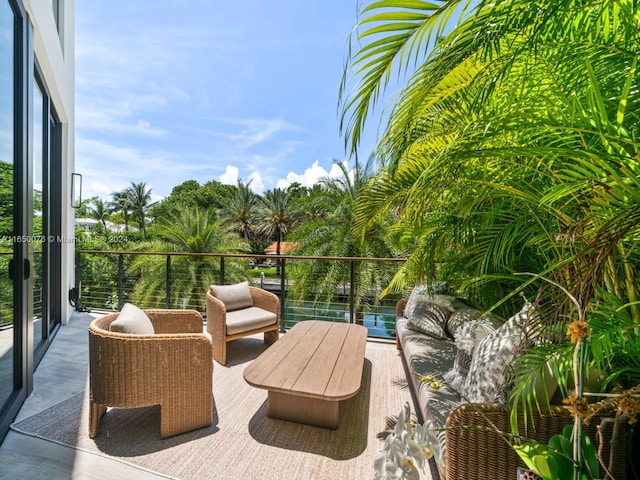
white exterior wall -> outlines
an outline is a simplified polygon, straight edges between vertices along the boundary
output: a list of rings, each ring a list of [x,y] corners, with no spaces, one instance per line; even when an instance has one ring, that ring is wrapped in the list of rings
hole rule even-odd
[[[73,240],[75,234],[74,227],[74,210],[71,206],[71,176],[75,167],[75,67],[75,0],[60,0],[60,35],[56,26],[50,0],[22,0],[34,30],[34,51],[53,104],[62,126],[62,233],[67,238]],[[62,322],[67,323],[72,311],[66,294],[74,285],[74,258],[75,246],[72,240],[63,244],[62,251],[62,313]]]

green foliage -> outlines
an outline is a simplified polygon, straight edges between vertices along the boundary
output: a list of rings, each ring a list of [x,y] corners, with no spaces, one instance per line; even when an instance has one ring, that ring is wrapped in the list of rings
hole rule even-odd
[[[234,233],[224,226],[216,217],[212,209],[203,210],[193,208],[176,212],[157,225],[157,240],[140,243],[135,250],[142,252],[211,253],[242,253],[248,251],[248,245]],[[171,259],[172,271],[177,272],[172,277],[171,287],[174,297],[183,299],[193,308],[204,309],[204,294],[209,286],[220,282],[220,260],[214,257],[200,256],[185,256],[175,255]],[[135,257],[128,271],[136,280],[131,299],[142,305],[153,305],[159,301],[159,293],[165,292],[166,264],[165,256],[140,255]],[[232,283],[248,279],[249,273],[246,261],[227,259],[225,263],[225,283]]]
[[[2,161],[0,161],[0,235],[5,236],[9,236],[13,235],[13,208],[14,204],[13,199],[13,165]]]
[[[517,362],[513,408],[543,408],[548,400],[535,397],[532,385],[550,358],[565,392],[570,383],[571,348],[565,341],[567,324],[585,312],[591,330],[588,369],[607,372],[605,387],[638,385],[640,298],[638,290],[640,215],[640,104],[637,53],[639,49],[637,2],[630,0],[607,0],[600,2],[502,0],[415,2],[385,0],[364,2],[350,44],[354,49],[347,60],[341,100],[343,130],[352,152],[359,143],[365,123],[388,84],[392,72],[407,73],[409,80],[386,108],[377,153],[383,168],[373,177],[356,208],[355,229],[363,238],[370,227],[390,218],[389,234],[409,260],[396,273],[387,291],[400,292],[419,281],[447,278],[461,295],[475,299],[480,304],[508,310],[510,299],[521,289],[536,301],[537,313],[530,326],[541,343]],[[517,275],[525,271],[552,280],[546,285],[536,277]],[[579,304],[578,309],[556,285],[562,285]],[[348,89],[350,77],[357,88]],[[457,25],[449,22],[457,14]]]
[[[251,180],[246,183],[238,181],[237,188],[226,198],[222,200],[223,207],[220,213],[225,222],[233,228],[237,230],[244,240],[251,242],[253,252],[262,254],[265,247],[260,248],[260,243],[256,241],[256,230],[255,219],[258,206],[259,196],[250,189]]]
[[[303,214],[304,221],[299,223],[289,237],[296,245],[295,253],[299,255],[325,257],[392,257],[393,253],[386,241],[383,221],[371,227],[363,238],[357,238],[352,229],[354,216],[361,192],[369,180],[373,166],[372,159],[365,165],[356,164],[352,177],[346,165],[340,162],[334,162],[342,171],[341,177],[321,180],[319,187],[312,190],[306,202],[299,204],[312,208]],[[351,265],[346,262],[305,262],[292,262],[290,274],[293,279],[292,294],[300,301],[313,298],[316,303],[328,304],[336,299],[336,286],[349,284],[351,280]],[[377,302],[381,292],[388,283],[396,266],[391,264],[368,262],[358,262],[355,266],[355,306],[359,311],[371,299]],[[316,212],[324,212],[318,216]]]
[[[572,439],[573,425],[567,425],[563,430],[562,434],[556,434],[549,441],[548,446],[537,443],[528,442],[513,446],[516,452],[529,468],[537,471],[544,480],[552,480],[573,478],[573,443]],[[583,434],[581,443],[585,468],[581,470],[581,480],[591,480],[599,478],[599,463],[596,450],[588,436]]]
[[[213,208],[214,210],[222,208],[225,204],[226,200],[234,195],[236,187],[223,184],[215,180],[211,180],[201,185],[195,180],[188,180],[177,186],[174,187],[170,195],[151,207],[150,211],[150,215],[161,222],[177,210],[188,208],[195,208],[204,209]]]
[[[263,269],[256,269],[252,270],[252,271],[254,278],[259,278],[263,273],[266,278],[272,278],[279,277],[279,275],[276,267],[269,267],[271,268]]]

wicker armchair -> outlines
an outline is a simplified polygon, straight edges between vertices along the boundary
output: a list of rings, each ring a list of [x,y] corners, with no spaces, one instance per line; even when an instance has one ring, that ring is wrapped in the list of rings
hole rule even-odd
[[[207,317],[207,332],[211,335],[212,355],[215,360],[222,365],[226,365],[227,357],[227,343],[240,338],[264,332],[264,342],[270,345],[279,339],[279,324],[280,316],[279,299],[275,294],[256,287],[249,286],[250,293],[253,303],[253,307],[270,313],[273,318],[267,322],[261,321],[256,322],[243,320],[229,322],[228,313],[225,304],[208,290],[206,294]],[[230,313],[236,316],[245,314],[242,309]]]
[[[112,332],[108,329],[119,313],[111,314],[95,319],[89,326],[90,393],[89,436],[93,439],[98,433],[100,420],[109,407],[132,408],[156,405],[161,407],[160,435],[164,438],[209,425],[213,422],[213,366],[210,343],[203,331],[202,317],[198,312],[190,310],[144,310],[156,330],[154,335],[139,335]]]

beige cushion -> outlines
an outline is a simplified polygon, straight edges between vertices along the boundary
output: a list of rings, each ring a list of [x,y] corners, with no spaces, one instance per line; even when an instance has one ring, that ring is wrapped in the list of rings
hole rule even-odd
[[[122,308],[116,320],[110,324],[110,331],[114,332],[132,334],[151,335],[155,333],[153,325],[146,313],[136,306],[127,302]]]
[[[252,307],[253,303],[248,283],[249,282],[245,281],[240,283],[231,285],[211,285],[210,289],[213,296],[217,298],[223,302],[227,311],[228,312],[245,308]]]
[[[276,314],[257,307],[251,307],[226,313],[226,321],[227,335],[232,335],[245,332],[250,330],[264,327],[275,324],[277,319]]]

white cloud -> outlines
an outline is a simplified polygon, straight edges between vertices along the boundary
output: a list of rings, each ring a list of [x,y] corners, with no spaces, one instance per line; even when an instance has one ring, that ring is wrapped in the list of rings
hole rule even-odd
[[[249,177],[250,185],[250,189],[255,193],[260,194],[264,192],[265,186],[261,175],[257,172],[253,172]]]
[[[227,165],[224,173],[219,176],[220,183],[231,185],[236,185],[239,177],[239,169],[236,167],[231,165]]]
[[[317,159],[310,167],[306,168],[303,174],[298,174],[294,172],[289,172],[285,179],[279,179],[277,183],[277,188],[286,188],[293,183],[297,182],[306,187],[311,187],[321,180],[328,178],[336,178],[342,176],[342,170],[334,163],[328,173],[325,168],[319,165]],[[351,177],[352,172],[349,172]]]

